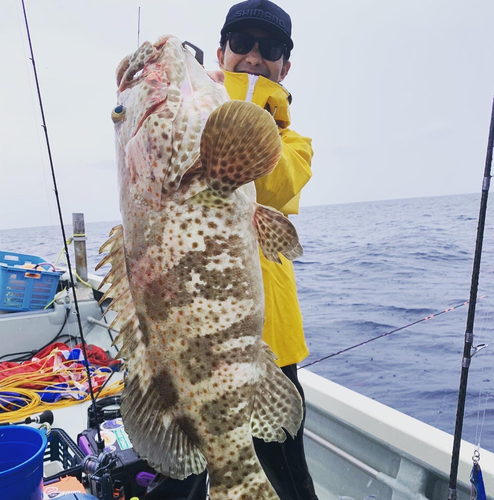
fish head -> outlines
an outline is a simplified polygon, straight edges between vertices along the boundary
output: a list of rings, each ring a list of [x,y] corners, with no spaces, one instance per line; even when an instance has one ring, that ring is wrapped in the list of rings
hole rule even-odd
[[[200,136],[208,116],[220,104],[229,99],[223,87],[213,81],[187,48],[175,37],[167,35],[162,37],[154,44],[144,42],[135,53],[126,57],[117,68],[117,104],[112,112],[112,119],[115,125],[116,144],[119,175],[121,209],[126,210],[129,204],[138,199],[140,205],[147,209],[161,209],[163,198],[178,189],[183,174],[199,161]]]

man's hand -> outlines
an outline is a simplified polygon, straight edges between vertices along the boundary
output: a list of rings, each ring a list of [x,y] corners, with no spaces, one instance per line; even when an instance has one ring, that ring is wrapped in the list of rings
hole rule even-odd
[[[220,70],[217,70],[213,71],[208,71],[207,73],[210,78],[216,83],[220,84],[224,84],[225,77],[224,73]]]

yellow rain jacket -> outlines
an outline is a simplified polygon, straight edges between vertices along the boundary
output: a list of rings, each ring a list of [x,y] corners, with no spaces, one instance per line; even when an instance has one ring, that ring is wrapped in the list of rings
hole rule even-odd
[[[310,139],[290,130],[289,93],[280,85],[266,78],[259,76],[223,71],[225,75],[225,86],[231,99],[246,100],[259,105],[272,113],[278,125],[283,147],[281,159],[273,172],[255,181],[258,203],[270,206],[280,211],[285,215],[298,213],[301,190],[311,177],[311,159],[313,155]],[[265,299],[265,318],[263,338],[279,358],[277,362],[280,367],[298,363],[304,359],[309,353],[305,340],[301,313],[298,300],[293,264],[281,255],[282,265],[266,260],[260,251]]]

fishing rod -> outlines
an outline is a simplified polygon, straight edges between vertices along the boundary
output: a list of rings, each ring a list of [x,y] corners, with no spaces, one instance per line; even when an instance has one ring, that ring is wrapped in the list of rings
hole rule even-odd
[[[52,157],[48,133],[40,89],[36,66],[30,33],[26,10],[24,0],[22,0],[22,6],[30,52],[33,68],[38,98],[41,112],[42,122],[42,127],[44,131],[53,183],[60,224],[61,228],[71,285],[73,290],[73,297],[77,321],[81,339],[85,367],[87,375],[88,385],[93,408],[96,409],[96,403],[93,390],[88,358],[86,348],[86,344],[83,331],[74,280],[68,247],[60,201],[58,192],[55,172]],[[102,452],[104,448],[104,442],[101,437],[99,426],[97,426],[97,444]]]
[[[385,337],[403,330],[423,322],[428,321],[443,314],[453,311],[468,304],[470,302],[466,301],[462,303],[455,306],[450,307],[442,311],[437,312],[426,317],[395,329],[385,333],[379,335],[359,343],[343,349],[301,366],[297,368],[299,369],[306,368],[313,365],[317,364],[325,360],[353,349],[367,344],[378,339]],[[486,296],[478,297],[478,300],[482,299]]]
[[[138,10],[138,18],[137,37],[137,48],[141,47],[140,46],[140,35],[141,17],[141,8],[139,5]]]
[[[449,489],[448,500],[457,500],[457,481],[459,458],[463,423],[466,397],[469,367],[471,362],[471,359],[478,351],[481,346],[473,347],[473,331],[481,258],[487,206],[488,194],[490,185],[492,160],[494,141],[494,99],[493,101],[484,174],[482,186],[482,191],[473,268],[472,274],[469,305],[464,343],[464,347],[460,380],[456,420],[451,465],[449,483]]]

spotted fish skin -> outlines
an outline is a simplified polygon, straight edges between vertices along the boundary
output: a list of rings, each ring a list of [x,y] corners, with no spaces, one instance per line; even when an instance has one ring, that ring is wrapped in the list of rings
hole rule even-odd
[[[255,104],[229,100],[224,88],[213,82],[176,37],[164,36],[153,45],[146,43],[134,54],[124,59],[117,70],[118,104],[112,114],[116,133],[122,225],[116,227],[100,250],[107,253],[98,267],[111,262],[112,268],[102,284],[112,283],[102,300],[113,297],[110,309],[118,312],[112,326],[119,328],[120,356],[126,360],[127,374],[121,411],[126,429],[137,452],[162,474],[181,479],[208,468],[211,500],[278,499],[260,466],[253,447],[252,435],[268,441],[284,441],[286,431],[294,437],[303,415],[299,393],[274,362],[274,355],[262,340],[264,301],[257,244],[271,261],[279,261],[278,251],[291,260],[302,253],[293,225],[280,212],[256,204],[253,180],[272,171],[279,159],[282,149],[274,119]]]

